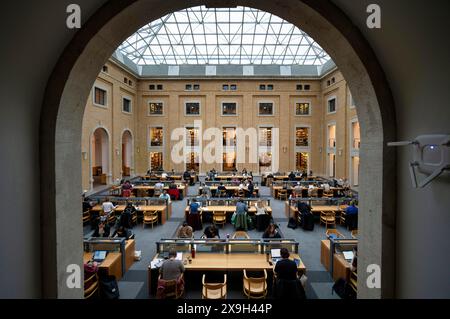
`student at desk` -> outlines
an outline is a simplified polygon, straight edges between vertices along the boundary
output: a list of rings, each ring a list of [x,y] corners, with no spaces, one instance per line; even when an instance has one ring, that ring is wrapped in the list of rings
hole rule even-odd
[[[107,221],[106,217],[101,217],[100,221],[96,227],[92,236],[95,237],[109,237],[110,233],[110,226],[107,224],[106,219]]]
[[[202,238],[220,238],[219,231],[215,225],[211,225],[211,226],[206,227],[202,236]]]
[[[158,281],[157,293],[156,295],[157,299],[161,299],[165,297],[165,290],[167,281],[176,280],[177,282],[177,291],[184,291],[184,280],[182,275],[185,270],[184,266],[181,260],[176,259],[177,254],[175,250],[169,250],[169,259],[165,260],[162,265],[159,271],[160,273],[160,278]]]
[[[345,212],[346,214],[346,225],[350,231],[351,230],[357,229],[358,221],[358,209],[356,206],[355,200],[350,203],[350,206],[346,208]]]
[[[161,199],[165,199],[169,204],[171,200],[171,199],[169,194],[168,194],[166,190],[163,190],[163,193],[158,197]]]
[[[275,224],[272,223],[266,228],[265,232],[264,232],[262,237],[266,239],[275,238],[282,238],[282,237]]]
[[[274,271],[276,275],[276,279],[274,289],[274,298],[279,299],[305,299],[306,297],[305,292],[303,286],[297,276],[298,269],[295,261],[289,259],[289,251],[285,248],[281,248],[280,253],[282,259],[277,262],[275,266]]]
[[[121,237],[126,238],[128,240],[132,236],[131,231],[127,229],[123,226],[120,226],[119,228],[115,230],[112,236],[112,238]]]
[[[182,226],[178,229],[177,233],[177,237],[180,238],[193,238],[193,229],[191,226],[190,227],[186,221],[184,221]]]
[[[117,207],[111,202],[109,198],[106,198],[106,201],[102,203],[102,209],[105,215],[107,216],[113,212]]]

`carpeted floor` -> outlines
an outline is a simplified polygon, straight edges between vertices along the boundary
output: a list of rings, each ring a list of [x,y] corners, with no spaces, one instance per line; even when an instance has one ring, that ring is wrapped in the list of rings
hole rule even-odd
[[[186,200],[172,202],[172,217],[163,225],[158,225],[152,229],[149,225],[144,229],[141,224],[132,229],[136,237],[136,250],[142,251],[142,257],[140,261],[135,262],[118,283],[121,299],[145,299],[149,298],[147,286],[147,268],[156,253],[156,246],[155,242],[163,238],[172,238],[184,219],[184,210],[186,206]],[[320,262],[320,241],[325,238],[325,227],[316,224],[313,231],[305,231],[301,228],[293,229],[287,228],[288,221],[284,212],[284,202],[270,198],[274,221],[278,224],[285,238],[294,239],[299,242],[299,252],[307,270],[306,274],[308,278],[306,290],[307,298],[312,299],[322,299],[339,298],[336,294],[332,295],[332,278]],[[241,283],[228,286],[228,298],[244,298]],[[186,289],[186,299],[201,298],[200,286],[190,289]],[[223,228],[219,228],[221,237],[234,232],[233,225],[227,224]],[[189,187],[187,196],[195,196],[198,191],[198,185]],[[261,238],[262,232],[254,230],[248,232],[251,238]],[[260,187],[261,196],[270,196],[270,189],[266,187]],[[343,226],[337,226],[338,230],[346,236],[350,237],[350,233]],[[84,229],[84,236],[89,235],[92,231],[88,225]],[[202,235],[202,231],[197,231],[193,234],[198,238]]]

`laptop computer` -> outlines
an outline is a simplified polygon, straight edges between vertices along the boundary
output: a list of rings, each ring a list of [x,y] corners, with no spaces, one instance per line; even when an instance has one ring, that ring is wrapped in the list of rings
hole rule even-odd
[[[93,257],[93,261],[97,262],[101,262],[106,258],[107,252],[108,251],[95,251]]]
[[[281,254],[280,250],[282,249],[271,249],[271,253],[272,261],[275,263],[281,259]]]
[[[343,251],[344,259],[347,261],[352,261],[352,260],[354,256],[354,255],[353,251]]]

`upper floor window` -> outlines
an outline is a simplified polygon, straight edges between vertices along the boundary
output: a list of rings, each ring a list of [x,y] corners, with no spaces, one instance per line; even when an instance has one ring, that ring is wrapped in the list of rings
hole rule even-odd
[[[102,72],[108,73],[108,66],[104,65],[102,68]]]
[[[328,107],[327,109],[328,113],[335,113],[336,111],[336,98],[332,98],[328,100]]]
[[[149,86],[149,90],[155,90],[156,89],[156,85],[154,84],[150,84]]]
[[[108,105],[107,104],[107,91],[103,89],[96,87],[94,89],[94,104],[104,106]]]
[[[296,146],[299,147],[308,147],[309,145],[309,129],[306,127],[297,127],[296,130]]]
[[[258,139],[259,137],[259,146],[271,147],[272,145],[272,128],[270,127],[260,127],[259,130]]]
[[[149,102],[149,115],[163,115],[163,102]]]
[[[157,86],[157,90],[163,90],[163,85],[162,84],[158,84]]]
[[[152,127],[150,130],[150,146],[163,146],[163,128],[161,127]]]
[[[305,116],[310,115],[310,103],[308,102],[297,102],[295,105],[296,115],[301,116]]]
[[[273,103],[271,102],[259,102],[259,115],[273,115]]]
[[[131,99],[127,98],[124,97],[122,100],[122,111],[126,113],[131,113],[132,111],[132,104]]]
[[[185,114],[188,115],[200,115],[200,103],[198,102],[186,102],[185,105]]]
[[[237,115],[237,103],[233,102],[223,102],[222,105],[222,115]]]

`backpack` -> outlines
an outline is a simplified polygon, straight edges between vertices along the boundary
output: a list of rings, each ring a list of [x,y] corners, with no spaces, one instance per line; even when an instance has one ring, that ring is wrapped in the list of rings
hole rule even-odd
[[[115,276],[104,276],[99,279],[100,289],[101,298],[104,299],[119,299],[120,293],[119,295],[119,290],[117,282],[115,278]]]
[[[332,295],[334,291],[335,292],[336,292],[340,298],[345,299],[355,299],[356,295],[354,291],[346,281],[342,278],[338,279],[338,281],[337,279],[332,288]]]
[[[297,222],[295,218],[291,217],[290,219],[289,217],[289,221],[287,227],[289,228],[296,229],[297,227]]]

